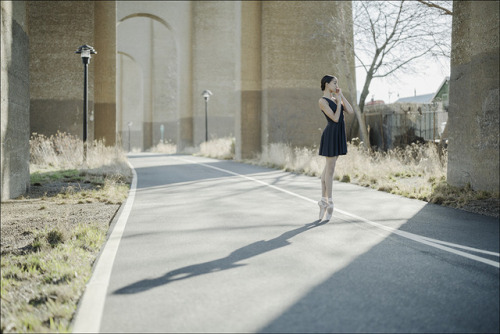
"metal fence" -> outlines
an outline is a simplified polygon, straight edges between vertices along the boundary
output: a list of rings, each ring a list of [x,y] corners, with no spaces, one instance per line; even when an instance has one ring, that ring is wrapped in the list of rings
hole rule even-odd
[[[448,113],[442,107],[442,103],[425,104],[403,103],[395,104],[370,106],[365,109],[364,115],[366,124],[369,128],[370,140],[371,144],[385,150],[398,146],[402,146],[417,142],[424,142],[440,140],[448,118]]]

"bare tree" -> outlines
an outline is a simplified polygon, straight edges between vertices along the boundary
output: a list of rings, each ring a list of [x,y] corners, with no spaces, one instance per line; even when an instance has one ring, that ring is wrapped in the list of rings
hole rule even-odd
[[[392,76],[403,70],[412,71],[412,66],[417,59],[425,57],[449,57],[451,45],[451,15],[445,15],[451,13],[451,1],[405,1],[353,1],[353,10],[355,53],[357,67],[362,67],[366,73],[366,78],[359,98],[357,114],[360,125],[361,138],[369,148],[369,138],[362,114],[364,110],[366,98],[368,97],[370,85],[373,79]]]

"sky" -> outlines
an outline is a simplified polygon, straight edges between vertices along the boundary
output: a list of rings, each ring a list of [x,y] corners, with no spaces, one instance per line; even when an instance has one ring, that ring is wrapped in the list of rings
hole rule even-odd
[[[436,92],[446,77],[450,75],[450,70],[449,61],[445,63],[442,61],[421,60],[416,66],[419,70],[415,73],[400,72],[393,78],[377,78],[371,81],[370,92],[368,96],[367,101],[371,100],[373,94],[374,100],[382,100],[386,103],[391,103],[398,99],[398,93],[400,98],[414,96],[415,90],[417,95],[422,95]],[[361,68],[356,68],[356,82],[358,94],[358,103],[359,101],[359,95],[363,87],[365,79],[365,71]]]

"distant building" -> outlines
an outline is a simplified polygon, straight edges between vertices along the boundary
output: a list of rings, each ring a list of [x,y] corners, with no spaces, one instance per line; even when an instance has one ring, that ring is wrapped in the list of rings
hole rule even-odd
[[[432,99],[432,102],[442,102],[443,106],[443,110],[448,111],[449,99],[449,85],[450,77],[446,77],[436,92]]]
[[[372,97],[371,101],[370,101],[366,103],[367,107],[369,105],[377,105],[384,104],[386,103],[382,100],[374,100]]]
[[[426,94],[400,98],[393,103],[424,103],[422,104],[437,102],[443,102],[443,108],[447,111],[448,107],[449,93],[449,77],[446,77],[438,88],[435,93]]]
[[[393,103],[431,103],[433,98],[435,94],[434,93],[430,93],[430,94],[419,95],[408,97],[400,98]]]

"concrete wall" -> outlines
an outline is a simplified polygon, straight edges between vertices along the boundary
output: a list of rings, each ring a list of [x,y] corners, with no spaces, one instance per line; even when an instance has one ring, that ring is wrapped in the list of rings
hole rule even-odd
[[[31,103],[30,107],[31,131],[48,135],[52,135],[58,131],[70,133],[83,138],[83,65],[79,55],[75,53],[79,46],[86,44],[94,46],[94,2],[80,1],[29,1],[27,10],[30,29],[29,33],[30,47],[30,83]],[[94,55],[89,67],[88,97],[89,101],[88,108],[89,115],[94,109],[94,89],[95,61],[99,55]],[[93,130],[94,124],[89,121],[88,126],[88,140],[92,140],[94,136]]]
[[[237,79],[237,68],[240,61],[239,38],[239,32],[237,31],[239,2],[231,1],[198,1],[193,3],[193,71],[192,75],[193,81],[192,95],[193,117],[193,141],[196,146],[205,140],[205,102],[201,95],[204,90],[210,90],[213,94],[208,103],[208,138],[234,135],[235,113],[239,106],[237,94],[239,83]]]
[[[497,1],[454,1],[453,8],[453,22],[449,108],[449,118],[448,129],[449,133],[448,182],[456,186],[463,186],[469,183],[475,189],[499,191],[499,7]]]
[[[95,70],[95,104],[94,119],[95,139],[105,141],[106,145],[114,146],[116,141],[116,35],[116,3],[113,1],[94,1],[95,8],[94,25],[94,34],[95,42],[93,46],[98,52],[93,62]]]
[[[320,79],[328,73],[337,76],[346,96],[352,103],[355,96],[355,81],[352,28],[352,11],[350,2],[305,1],[271,1],[262,3],[262,144],[285,142],[300,146],[308,146],[319,145],[321,132],[326,122],[318,106],[318,100],[321,96]]]
[[[22,195],[28,189],[30,180],[29,169],[30,150],[29,145],[29,124],[30,120],[29,113],[29,41],[27,33],[26,1],[1,1],[1,123],[1,184],[0,199],[4,200]]]

